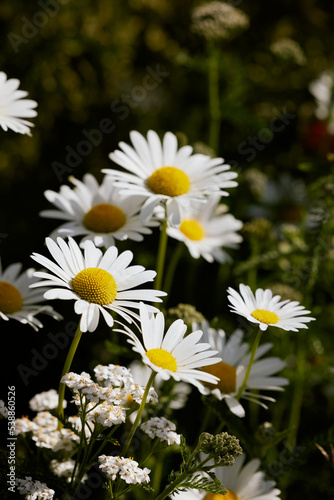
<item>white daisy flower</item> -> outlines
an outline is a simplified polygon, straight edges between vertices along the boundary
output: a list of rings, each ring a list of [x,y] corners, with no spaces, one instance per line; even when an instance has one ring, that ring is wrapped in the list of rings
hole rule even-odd
[[[192,389],[191,385],[181,382],[177,382],[170,390],[169,388],[168,396],[170,399],[168,403],[168,408],[175,410],[184,408],[187,402],[189,394],[190,394]],[[151,374],[151,370],[148,365],[144,365],[138,360],[134,360],[130,363],[129,368],[136,382],[142,386],[146,386]],[[158,373],[154,380],[154,385],[159,395],[167,395],[163,390],[164,378],[163,380]]]
[[[207,394],[211,393],[220,400],[224,399],[231,412],[241,418],[245,416],[245,410],[240,402],[236,397],[243,382],[244,377],[250,358],[250,347],[247,342],[243,342],[243,332],[238,329],[227,339],[224,330],[210,328],[207,322],[202,322],[200,325],[196,324],[192,327],[196,329],[200,326],[204,333],[203,340],[209,343],[212,348],[218,351],[221,361],[216,364],[203,368],[203,370],[218,377],[220,381],[215,385],[205,384]],[[270,357],[263,359],[259,359],[272,348],[272,343],[266,343],[259,346],[256,352],[249,376],[247,380],[247,384],[240,397],[242,399],[252,401],[260,405],[266,409],[268,408],[263,401],[274,402],[274,398],[258,394],[260,390],[271,391],[282,391],[284,386],[289,383],[288,379],[274,375],[287,365],[282,360],[276,357]]]
[[[216,476],[228,491],[226,495],[219,494],[215,495],[200,490],[188,489],[183,492],[173,494],[171,498],[175,500],[266,500],[275,500],[280,498],[280,490],[275,488],[276,482],[271,480],[266,480],[263,472],[259,470],[260,462],[258,459],[253,459],[244,465],[246,456],[244,454],[235,459],[234,465],[227,467],[218,467],[213,470]]]
[[[165,292],[146,289],[134,289],[134,288],[154,279],[156,272],[147,270],[141,266],[128,266],[133,258],[133,253],[127,250],[118,255],[117,247],[109,247],[104,254],[90,241],[85,242],[84,255],[76,242],[70,236],[67,244],[62,238],[58,237],[56,242],[46,237],[46,244],[56,263],[39,254],[32,254],[32,258],[51,271],[53,274],[42,272],[33,273],[37,276],[45,280],[37,283],[32,286],[46,286],[50,288],[43,296],[47,299],[75,300],[74,311],[81,316],[80,327],[82,332],[88,331],[93,332],[98,327],[100,312],[109,326],[113,325],[114,321],[110,311],[114,311],[130,323],[140,317],[131,309],[139,309],[139,301],[161,302],[160,297],[166,295]],[[150,311],[157,311],[156,307],[150,306]]]
[[[226,188],[235,187],[238,183],[231,179],[238,177],[235,172],[230,171],[230,166],[224,163],[223,158],[214,158],[201,154],[192,154],[193,150],[191,146],[184,146],[178,149],[177,138],[172,132],[165,133],[162,143],[155,131],[149,130],[147,134],[147,141],[138,131],[131,131],[130,136],[134,148],[123,142],[119,143],[120,150],[113,151],[109,156],[112,161],[129,171],[129,173],[108,169],[102,170],[116,181],[121,188],[132,194],[145,196],[146,200],[142,208],[141,217],[143,221],[148,219],[152,214],[155,207],[163,201],[166,201],[167,216],[172,225],[180,225],[180,206],[187,205],[197,199],[205,200],[205,196],[215,193],[224,196],[228,196]]]
[[[88,239],[93,241],[96,246],[107,248],[115,244],[115,240],[126,240],[143,241],[143,235],[151,234],[149,227],[159,226],[159,222],[151,218],[145,225],[140,222],[139,213],[146,196],[121,194],[112,179],[106,176],[100,186],[92,174],[86,174],[83,178],[83,182],[71,176],[69,179],[75,186],[74,190],[65,185],[61,186],[59,193],[49,190],[44,193],[48,201],[56,206],[58,210],[46,210],[39,213],[43,217],[62,219],[67,221],[50,234],[51,239],[57,236],[74,236],[83,235],[80,246]]]
[[[293,331],[297,332],[299,328],[309,328],[304,324],[315,319],[303,315],[311,313],[307,310],[296,301],[284,300],[280,302],[281,297],[278,295],[273,296],[271,289],[256,289],[255,296],[248,285],[240,284],[239,288],[240,294],[233,289],[229,287],[227,291],[229,292],[228,298],[232,305],[229,306],[232,312],[242,315],[251,322],[259,324],[259,328],[264,332],[270,326],[274,326],[289,331]]]
[[[38,304],[45,301],[43,294],[44,290],[31,290],[30,285],[38,282],[34,276],[35,269],[31,268],[24,271],[20,274],[22,267],[22,263],[16,263],[12,264],[3,270],[0,258],[0,319],[7,320],[14,319],[24,324],[28,324],[36,330],[44,326],[35,316],[41,313],[47,314],[57,320],[61,320],[62,316],[54,311],[51,306]]]
[[[22,99],[28,95],[27,91],[17,90],[21,82],[17,79],[7,79],[7,75],[3,72],[0,72],[0,125],[4,131],[10,129],[18,133],[31,135],[30,127],[35,126],[24,118],[33,118],[38,114],[33,108],[37,107],[37,102],[29,99]]]
[[[210,263],[216,261],[221,263],[230,260],[230,256],[222,248],[236,248],[237,244],[242,241],[242,237],[236,232],[242,228],[243,223],[230,214],[218,214],[220,196],[215,195],[208,198],[206,204],[200,203],[194,203],[186,207],[180,206],[180,226],[177,228],[169,225],[167,228],[167,234],[171,237],[183,242],[187,247],[192,257],[197,259],[201,256]]]
[[[211,346],[207,343],[197,343],[204,333],[201,331],[196,331],[188,335],[184,338],[187,327],[181,319],[174,321],[164,336],[165,319],[162,312],[158,312],[156,316],[150,313],[145,304],[140,303],[140,311],[141,329],[143,340],[143,344],[133,332],[124,325],[127,330],[123,332],[129,337],[128,342],[133,345],[133,350],[141,355],[143,362],[149,366],[153,371],[157,373],[165,380],[171,377],[178,381],[183,381],[194,385],[203,393],[205,389],[201,382],[217,383],[217,377],[196,369],[204,366],[216,363],[221,359],[212,357],[217,351],[208,350]]]

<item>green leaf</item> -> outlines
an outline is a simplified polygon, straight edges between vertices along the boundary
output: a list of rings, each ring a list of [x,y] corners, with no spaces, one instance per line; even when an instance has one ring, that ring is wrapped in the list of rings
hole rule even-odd
[[[227,490],[222,484],[216,477],[212,471],[207,473],[208,477],[204,476],[200,474],[196,474],[189,480],[182,483],[182,488],[189,488],[193,489],[202,490],[214,494],[220,494],[225,495],[227,494]]]

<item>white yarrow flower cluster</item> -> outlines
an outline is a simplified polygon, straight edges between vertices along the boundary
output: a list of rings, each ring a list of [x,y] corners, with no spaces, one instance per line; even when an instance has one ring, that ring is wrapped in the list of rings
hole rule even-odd
[[[35,418],[31,421],[26,417],[20,419],[16,419],[15,434],[18,435],[23,433],[32,432],[32,439],[35,443],[37,447],[51,449],[54,451],[62,450],[71,451],[75,448],[75,443],[79,442],[79,436],[70,429],[66,428],[58,429],[58,419],[49,412],[45,411],[37,414]],[[70,417],[71,423],[77,427],[77,420]]]
[[[309,89],[310,93],[314,96],[316,104],[315,115],[319,120],[327,120],[328,124],[328,130],[330,133],[334,133],[334,104],[333,100],[334,82],[334,75],[333,71],[323,71],[316,80],[311,81],[309,85]]]
[[[131,373],[129,369],[123,366],[111,364],[107,365],[103,365],[99,364],[94,369],[95,377],[99,382],[103,382],[104,387],[119,387],[123,386],[128,382],[132,382],[133,378]]]
[[[109,479],[113,481],[115,480],[117,475],[127,483],[131,484],[148,483],[150,480],[149,474],[150,470],[146,468],[142,469],[143,468],[138,467],[139,463],[130,458],[126,458],[117,456],[110,456],[102,455],[97,458],[100,464],[99,466]]]
[[[36,395],[29,401],[29,405],[30,409],[34,411],[39,412],[46,410],[51,410],[57,408],[59,399],[58,393],[55,389],[50,389],[52,390],[42,392]],[[67,400],[63,400],[63,407],[66,408],[67,404]]]
[[[203,36],[208,40],[230,39],[241,30],[249,28],[249,18],[246,13],[230,4],[225,2],[217,1],[213,1],[195,7],[192,14],[192,30],[197,33]]]
[[[62,377],[61,382],[68,386],[74,394],[74,401],[77,405],[81,404],[79,393],[92,403],[96,403],[104,401],[112,405],[124,405],[132,402],[132,399],[140,405],[145,389],[146,388],[136,383],[125,367],[118,367],[124,369],[122,373],[127,373],[126,377],[117,376],[117,384],[115,388],[111,384],[111,379],[107,378],[103,378],[101,374],[104,370],[106,376],[110,367],[115,365],[110,365],[106,368],[99,364],[97,368],[98,377],[106,383],[106,388],[93,381],[88,373],[82,372],[80,375],[73,372],[70,372]],[[158,398],[156,391],[151,387],[147,398],[147,402],[157,402]]]
[[[101,387],[93,381],[88,373],[82,372],[80,375],[73,372],[69,372],[62,377],[61,382],[71,389],[75,394],[79,392],[86,397],[86,399],[92,402],[96,403],[100,400]],[[80,401],[76,399],[79,405]]]
[[[54,490],[49,488],[46,484],[39,481],[38,480],[34,481],[31,476],[26,476],[25,479],[19,479],[21,478],[16,479],[17,489],[21,495],[27,495],[24,497],[28,500],[51,500],[54,498],[55,492]]]
[[[73,472],[75,464],[75,460],[71,459],[63,461],[59,461],[55,459],[53,459],[50,463],[50,468],[51,470],[56,476],[65,478],[66,482],[71,482]],[[88,475],[86,473],[81,480],[84,482],[88,479]]]
[[[162,441],[167,441],[168,446],[175,444],[180,444],[180,439],[181,435],[175,432],[176,428],[175,424],[169,420],[164,417],[154,417],[141,424],[140,428],[152,439],[158,438]]]
[[[300,65],[304,65],[307,60],[304,52],[301,47],[299,43],[292,39],[287,37],[274,41],[270,46],[271,52],[278,56],[280,56],[282,59],[291,60]]]
[[[97,405],[93,403],[89,403],[87,407],[87,421],[91,421],[100,424],[105,427],[110,427],[113,425],[117,425],[125,422],[126,418],[126,408],[123,407],[123,405],[116,405],[110,404],[106,401],[105,401]]]
[[[61,462],[55,459],[50,462],[50,468],[53,473],[59,477],[65,477],[68,482],[70,482],[74,467],[75,463],[75,461],[71,459]]]
[[[8,416],[8,409],[5,405],[3,401],[4,400],[0,400],[0,415],[5,418],[9,417]]]
[[[28,417],[24,416],[15,420],[15,435],[25,434],[30,432],[34,432],[38,430],[38,425],[31,421]]]

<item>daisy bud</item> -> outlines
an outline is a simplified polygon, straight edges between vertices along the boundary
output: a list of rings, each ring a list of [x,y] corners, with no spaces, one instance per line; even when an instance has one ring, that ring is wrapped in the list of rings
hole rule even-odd
[[[266,445],[273,442],[276,436],[276,431],[270,422],[265,422],[258,426],[258,427],[255,434],[255,437],[258,442],[263,445]]]
[[[167,314],[166,323],[169,327],[176,319],[182,319],[187,326],[191,327],[193,323],[201,323],[205,319],[203,315],[198,311],[196,309],[193,305],[180,303],[175,307],[168,309]]]

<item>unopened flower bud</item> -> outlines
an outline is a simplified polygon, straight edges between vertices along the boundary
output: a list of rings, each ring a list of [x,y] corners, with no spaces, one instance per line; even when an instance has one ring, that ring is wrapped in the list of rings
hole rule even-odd
[[[207,454],[211,454],[216,466],[229,466],[233,465],[236,457],[240,456],[243,452],[238,439],[234,436],[231,435],[226,432],[223,432],[214,436],[208,433],[202,433],[200,437],[200,449],[203,453]]]

